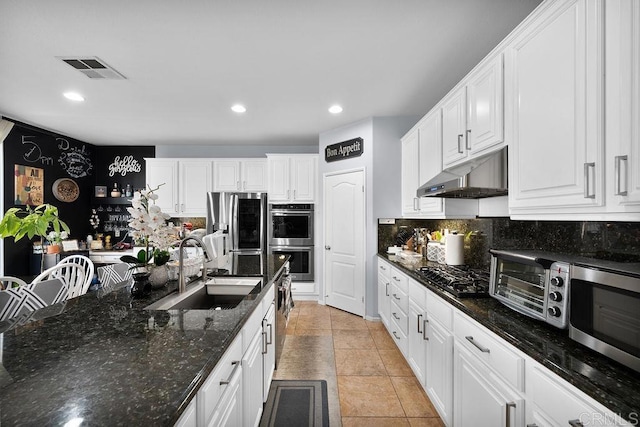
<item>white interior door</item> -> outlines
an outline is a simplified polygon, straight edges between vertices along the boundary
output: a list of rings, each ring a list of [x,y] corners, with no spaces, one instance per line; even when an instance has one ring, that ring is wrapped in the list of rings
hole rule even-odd
[[[364,170],[359,170],[324,177],[324,230],[325,234],[324,263],[324,269],[326,304],[362,316],[364,315],[365,263],[364,251],[365,243],[364,239],[365,219],[364,190]]]

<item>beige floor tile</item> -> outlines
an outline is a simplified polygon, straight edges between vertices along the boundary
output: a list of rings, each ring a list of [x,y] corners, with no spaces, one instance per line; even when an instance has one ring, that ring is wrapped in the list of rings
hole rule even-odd
[[[404,426],[409,427],[408,419],[404,418],[397,418],[375,417],[342,417],[342,426],[345,427],[402,427]]]
[[[395,349],[396,350],[378,350],[378,351],[386,369],[388,375],[398,377],[412,377],[413,373],[411,369],[408,364],[399,350]]]
[[[353,375],[364,376],[387,375],[384,364],[377,351],[373,350],[335,349],[335,364],[338,375]]]
[[[375,343],[368,330],[336,329],[338,330],[333,330],[333,337],[334,349],[376,349]]]
[[[378,350],[393,350],[398,349],[393,339],[386,330],[378,330],[370,329],[370,333],[375,343]]]
[[[333,330],[340,329],[351,329],[368,331],[365,320],[356,316],[337,316],[339,317],[331,316],[331,326]]]
[[[408,418],[409,423],[411,427],[445,427],[445,425],[440,418]]]
[[[294,335],[301,336],[332,336],[332,330],[330,329],[308,329],[296,328],[295,331]]]
[[[404,417],[405,414],[389,378],[385,376],[342,376],[338,375],[338,387],[342,417]]]
[[[321,317],[322,316],[304,315],[299,315],[296,325],[296,328],[305,329],[332,329],[331,320],[329,316]]]
[[[295,353],[296,352],[304,349],[306,353],[309,348],[317,350],[324,349],[333,349],[333,340],[331,336],[313,335],[315,336],[286,336],[285,347],[283,354],[291,352]]]
[[[391,377],[391,381],[396,391],[398,397],[407,416],[408,417],[438,417],[437,412],[429,400],[415,377]]]
[[[369,329],[378,331],[379,330],[386,331],[386,329],[384,325],[381,321],[366,321],[366,324]]]

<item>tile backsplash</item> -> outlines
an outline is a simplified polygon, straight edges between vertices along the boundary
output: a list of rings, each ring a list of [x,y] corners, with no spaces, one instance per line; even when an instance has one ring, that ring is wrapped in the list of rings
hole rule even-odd
[[[508,218],[483,218],[468,220],[440,220],[396,219],[394,225],[378,224],[378,251],[385,252],[387,247],[395,244],[398,233],[404,229],[425,228],[431,231],[449,229],[465,234],[471,231],[480,232],[481,238],[475,239],[472,244],[467,243],[465,250],[465,260],[468,264],[479,267],[488,267],[490,260],[488,249],[532,249],[552,252],[604,258],[614,257],[618,259],[640,261],[640,223],[636,222],[525,221],[515,221]]]

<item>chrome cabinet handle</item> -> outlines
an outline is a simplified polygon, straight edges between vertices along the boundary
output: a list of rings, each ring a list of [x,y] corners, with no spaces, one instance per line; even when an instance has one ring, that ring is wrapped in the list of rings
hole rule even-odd
[[[418,205],[418,198],[413,198],[413,209],[414,211],[418,211],[419,210]]]
[[[420,326],[421,322],[420,320],[423,315],[422,314],[418,314],[417,319],[417,331],[418,333],[422,333],[424,332],[420,330]]]
[[[400,278],[399,280],[396,276],[393,276],[392,278],[397,281],[400,282]]]
[[[458,134],[458,145],[457,149],[459,154],[462,154],[463,152],[461,148],[461,141],[463,137],[463,134]]]
[[[231,364],[235,366],[234,367],[232,371],[227,380],[222,380],[220,381],[220,385],[225,385],[229,384],[235,372],[240,365],[240,361],[232,361]]]
[[[294,188],[293,193],[293,199],[296,199],[296,191]]]
[[[466,336],[465,338],[472,344],[482,352],[485,353],[490,353],[490,349],[487,348],[482,346],[475,342],[473,336]]]
[[[512,408],[516,408],[516,403],[514,402],[508,402],[506,405],[506,427],[511,427],[510,410]]]
[[[569,425],[572,427],[584,427],[583,423],[578,420],[579,419],[576,419],[572,420],[568,420]]]
[[[389,296],[388,289],[389,283],[387,283],[389,282],[385,283],[385,296],[389,297],[387,296]]]
[[[626,166],[628,158],[628,155],[623,155],[619,156],[615,156],[615,180],[614,185],[615,183],[614,195],[625,196],[628,194],[627,187],[628,189],[627,176],[627,170]],[[621,164],[624,160],[625,163],[624,174],[625,181],[624,190],[622,190],[622,186],[621,184],[623,175],[621,169]]]
[[[177,212],[178,212],[178,205],[176,202],[174,211]]]
[[[291,198],[290,197],[290,190],[287,190],[287,199]]]
[[[380,266],[380,269],[384,271],[386,271],[386,267],[384,266]]]
[[[399,340],[400,340],[400,338],[396,333],[396,331],[394,331],[392,332],[395,338]]]
[[[324,246],[325,250],[331,250],[331,246],[327,245]]]
[[[269,345],[273,343],[273,331],[272,324],[267,324],[267,326],[269,329],[269,337],[267,341],[267,345]]]
[[[267,354],[268,351],[267,346],[267,333],[263,331],[261,334],[262,334],[263,347],[262,354]]]
[[[402,298],[397,297],[397,294],[394,293],[393,296],[396,300],[400,300]]]
[[[595,162],[592,162],[588,163],[584,163],[584,177],[585,181],[584,188],[584,198],[591,198],[591,199],[595,198],[595,190],[592,195],[591,192],[591,183],[589,169],[593,168],[595,172]]]
[[[184,212],[185,208],[184,210],[184,203],[182,203],[181,206],[181,212]]]
[[[401,320],[400,319],[397,315],[396,312],[394,312],[392,313],[393,317],[397,320]]]
[[[426,335],[426,328],[429,321],[428,319],[424,319],[423,324],[423,340],[428,341],[429,339]]]
[[[531,423],[533,424],[527,424],[526,427],[537,427],[539,426],[535,423]]]
[[[469,150],[471,149],[470,144],[470,137],[471,129],[467,129],[466,132],[465,147],[468,151]]]

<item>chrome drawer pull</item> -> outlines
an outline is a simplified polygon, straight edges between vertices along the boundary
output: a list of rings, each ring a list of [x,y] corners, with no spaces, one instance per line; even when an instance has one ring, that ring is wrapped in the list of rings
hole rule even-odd
[[[393,316],[396,320],[400,320],[400,319],[394,311],[392,314]]]
[[[423,331],[420,331],[420,326],[421,322],[420,320],[423,315],[422,314],[418,314],[417,319],[417,332],[419,333],[423,333]]]
[[[385,293],[387,297],[389,296],[388,289],[389,283],[386,283],[385,286]]]
[[[620,156],[615,156],[615,177],[614,186],[615,184],[614,194],[620,196],[625,196],[628,194],[627,189],[627,182],[626,163],[628,159],[628,155],[624,155]],[[624,190],[623,191],[621,183],[623,174],[625,178]],[[624,175],[621,166],[622,161],[625,161]]]
[[[485,353],[490,353],[490,349],[487,348],[482,346],[475,342],[473,336],[466,336],[465,338],[472,344],[482,352]]]
[[[584,427],[584,424],[577,419],[573,419],[575,420],[569,420],[568,422],[571,427]]]
[[[269,337],[267,343],[267,345],[269,345],[273,343],[273,331],[272,324],[267,324],[267,326],[269,329]]]
[[[397,336],[396,331],[393,331],[393,334],[396,339],[400,340],[400,336],[399,338],[398,335]]]
[[[584,198],[595,198],[595,189],[593,193],[591,191],[591,182],[590,178],[591,174],[589,172],[592,167],[594,171],[594,177],[595,175],[595,162],[590,163],[584,163]]]
[[[428,319],[424,319],[423,324],[423,340],[424,340],[428,341],[429,339],[426,335],[426,328],[429,321]]]
[[[458,143],[457,145],[458,153],[461,154],[463,153],[463,151],[461,147],[461,141],[464,135],[462,134],[458,134]]]
[[[516,407],[516,403],[514,402],[508,402],[506,405],[506,427],[511,427],[510,409],[513,407],[514,408]]]
[[[397,297],[397,294],[394,293],[393,295],[396,300],[400,300],[402,298]]]
[[[220,381],[220,385],[228,385],[233,377],[234,374],[237,369],[240,365],[240,361],[232,361],[231,364],[235,366],[234,367],[232,371],[227,380],[222,380]]]
[[[267,333],[265,332],[261,332],[262,336],[263,346],[262,354],[267,354],[268,351],[267,346]]]

